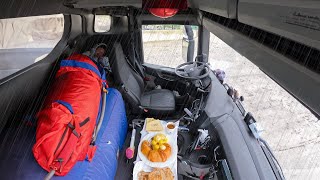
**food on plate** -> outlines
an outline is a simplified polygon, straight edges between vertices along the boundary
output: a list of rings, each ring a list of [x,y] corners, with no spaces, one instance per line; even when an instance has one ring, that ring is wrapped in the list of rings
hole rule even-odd
[[[167,159],[166,158],[161,156],[160,152],[157,150],[151,150],[148,155],[147,158],[152,162],[163,162]]]
[[[168,138],[163,134],[156,134],[151,140],[151,144],[150,142],[146,140],[142,142],[141,147],[141,151],[143,155],[147,157],[149,161],[154,162],[165,162],[171,155],[171,146],[166,142],[168,142]]]
[[[170,157],[171,153],[171,146],[168,144],[164,144],[165,148],[166,146],[165,150],[161,151],[167,156],[165,157]]]
[[[166,167],[167,168],[156,168],[150,173],[148,177],[149,179],[150,180],[173,180],[174,178],[172,171],[171,172],[170,168]]]
[[[172,180],[174,179],[173,172],[169,169],[171,168],[165,167],[167,168],[154,168],[152,172],[148,173],[143,171],[139,172],[138,176],[138,180]]]
[[[146,156],[148,156],[149,152],[152,150],[150,146],[150,143],[147,141],[143,141],[141,147],[142,145],[141,150],[141,152]]]
[[[162,144],[162,146],[161,144],[159,148],[161,149],[159,150],[165,150],[166,148],[166,146]]]
[[[164,174],[162,170],[161,172],[161,169],[156,169],[154,170],[148,175],[148,179],[153,180],[159,180],[166,179]]]
[[[158,132],[163,130],[163,126],[161,124],[160,120],[152,118],[146,118],[146,130],[149,132]]]
[[[140,171],[138,175],[138,180],[148,180],[149,178],[148,177],[149,173],[148,172]]]

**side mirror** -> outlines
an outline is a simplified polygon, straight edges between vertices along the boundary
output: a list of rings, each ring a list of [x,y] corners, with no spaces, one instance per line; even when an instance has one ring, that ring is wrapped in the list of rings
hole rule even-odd
[[[183,60],[186,60],[186,62],[192,62],[194,57],[194,47],[195,49],[194,34],[191,25],[185,25],[185,32],[184,36],[182,40],[182,56]]]
[[[189,42],[188,38],[184,36],[182,39],[182,58],[184,62],[188,62],[187,58],[188,58],[187,54],[188,56],[188,50]]]

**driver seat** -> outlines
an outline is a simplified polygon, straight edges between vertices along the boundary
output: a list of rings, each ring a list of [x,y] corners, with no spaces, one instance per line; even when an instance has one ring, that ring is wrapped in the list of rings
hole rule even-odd
[[[111,67],[116,84],[119,85],[121,91],[123,95],[126,100],[131,106],[133,112],[140,113],[142,109],[149,114],[158,115],[167,115],[175,111],[175,100],[173,92],[169,90],[165,89],[157,89],[145,92],[144,80],[131,66],[127,61],[121,45],[119,42],[115,43],[111,52]]]

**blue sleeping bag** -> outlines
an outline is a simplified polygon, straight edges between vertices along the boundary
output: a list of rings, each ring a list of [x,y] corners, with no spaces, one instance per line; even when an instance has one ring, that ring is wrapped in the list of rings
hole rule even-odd
[[[69,173],[63,177],[55,176],[51,179],[96,179],[109,179],[114,179],[117,168],[117,157],[119,152],[122,147],[126,137],[127,129],[127,122],[124,103],[120,93],[115,89],[109,87],[106,102],[105,116],[100,130],[98,134],[96,142],[97,148],[92,162],[86,161],[78,161]],[[3,175],[1,179],[43,179],[47,173],[47,172],[38,165],[34,158],[31,150],[34,143],[34,132],[27,131],[27,137],[30,137],[17,142],[11,149],[5,152],[10,155],[6,158],[1,156],[0,173]],[[25,148],[21,153],[21,149],[15,149],[24,147]],[[32,138],[33,144],[30,140]],[[28,144],[25,142],[29,140]]]

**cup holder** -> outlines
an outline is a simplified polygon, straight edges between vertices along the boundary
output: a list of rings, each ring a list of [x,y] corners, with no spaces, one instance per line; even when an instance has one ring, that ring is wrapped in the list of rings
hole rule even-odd
[[[210,159],[205,155],[200,155],[197,160],[198,160],[198,163],[202,165],[207,165],[211,163]]]

